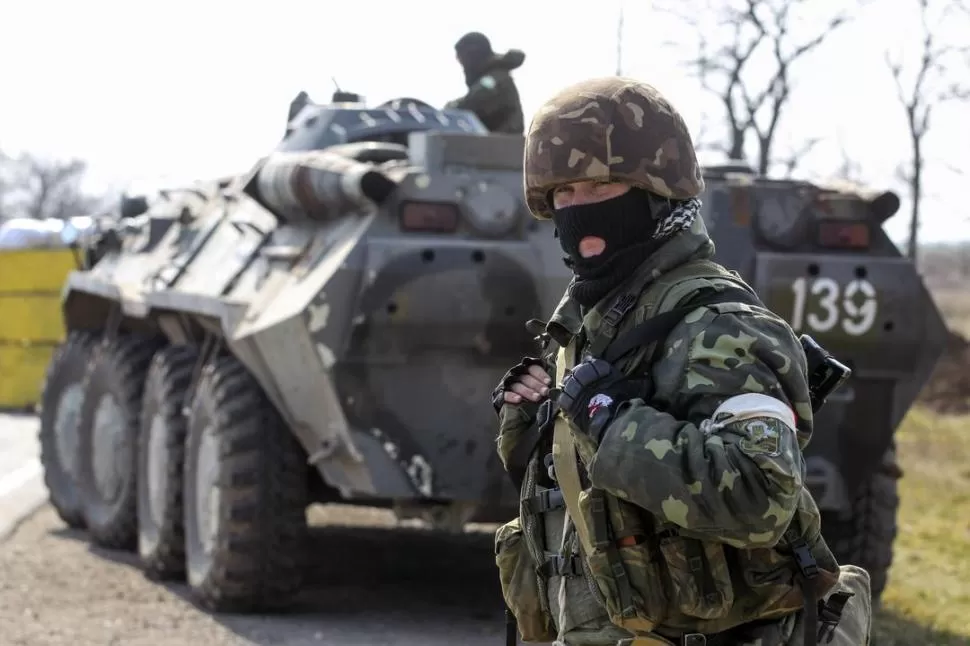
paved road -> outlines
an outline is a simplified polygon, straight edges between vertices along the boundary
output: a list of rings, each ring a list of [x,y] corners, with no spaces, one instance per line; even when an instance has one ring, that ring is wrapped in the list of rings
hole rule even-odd
[[[34,415],[0,414],[0,538],[9,532],[13,525],[43,502],[48,495],[42,481],[42,474],[39,461],[39,447],[37,439],[37,419]]]
[[[494,567],[490,527],[456,536],[398,527],[386,511],[335,506],[311,509],[314,549],[309,582],[292,612],[276,616],[211,616],[188,602],[185,585],[153,583],[142,576],[134,555],[91,548],[83,532],[68,530],[48,505],[37,459],[36,422],[33,417],[2,415],[0,422],[0,642],[4,646],[178,646],[206,643],[215,646],[318,646],[322,644],[356,646],[393,644],[403,646],[499,646],[505,643],[502,603]],[[41,508],[5,537],[4,529],[40,504]]]
[[[132,555],[89,547],[82,532],[66,530],[47,505],[23,523],[0,547],[0,642],[5,646],[181,646],[204,643],[213,646],[384,646],[501,646],[505,643],[502,608],[491,555],[491,537],[487,532],[451,537],[391,527],[320,527],[314,531],[317,546],[309,584],[291,613],[275,616],[213,616],[198,610],[187,600],[185,585],[155,583],[143,578]],[[366,520],[351,509],[354,522]]]

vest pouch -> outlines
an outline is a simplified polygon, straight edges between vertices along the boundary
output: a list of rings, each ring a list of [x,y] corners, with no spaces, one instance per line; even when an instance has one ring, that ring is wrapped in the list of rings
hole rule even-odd
[[[869,646],[871,638],[872,613],[870,581],[867,571],[856,566],[841,566],[837,584],[823,597],[818,614],[818,620],[814,628],[816,635],[815,642],[821,646]],[[806,617],[804,611],[796,611],[773,622],[754,622],[744,629],[732,632],[732,637],[736,637],[737,643],[752,644],[777,644],[781,646],[805,646]]]
[[[836,585],[840,572],[839,566],[820,533],[820,516],[816,504],[807,490],[803,488],[791,526],[779,544],[772,548],[755,548],[736,551],[737,563],[744,585],[751,593],[752,599],[758,601],[749,605],[750,614],[763,618],[788,614],[804,606],[803,594],[797,578],[798,569],[789,544],[792,531],[805,542],[816,562],[818,569],[815,581],[816,595],[820,599]]]
[[[711,541],[704,541],[683,536],[674,526],[667,524],[659,528],[659,546],[668,571],[671,587],[671,605],[684,615],[708,620],[722,618],[729,613],[734,603],[734,590],[723,544]]]
[[[837,583],[825,596],[824,603],[829,605],[835,597],[841,595],[848,598],[844,600],[840,615],[835,625],[821,625],[819,629],[823,636],[819,643],[823,643],[827,646],[846,646],[869,645],[871,637],[872,612],[871,595],[871,582],[868,572],[858,566],[846,565],[841,567]],[[798,636],[804,634],[804,629],[800,626],[796,626],[793,632],[792,646],[800,646]],[[800,613],[799,619],[804,621],[804,615]],[[820,613],[820,618],[824,620],[824,613]]]
[[[539,582],[539,577],[525,541],[519,518],[515,518],[497,529],[495,536],[495,559],[499,574],[501,589],[506,605],[516,618],[520,635],[524,641],[550,642],[557,637],[549,614],[545,609]]]
[[[590,574],[600,592],[611,622],[634,633],[648,633],[667,617],[668,602],[663,582],[660,554],[653,549],[642,528],[641,513],[636,506],[599,491],[588,489],[580,493],[578,504],[582,521],[589,528],[596,544],[596,532],[593,528],[602,526],[596,514],[607,513],[612,530],[609,544],[596,546],[591,553],[585,555]]]

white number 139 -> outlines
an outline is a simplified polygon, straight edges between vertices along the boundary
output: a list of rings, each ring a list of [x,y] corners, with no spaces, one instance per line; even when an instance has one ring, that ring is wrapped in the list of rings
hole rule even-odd
[[[865,334],[871,329],[875,321],[877,312],[877,294],[872,284],[864,279],[851,280],[843,291],[836,281],[827,277],[816,278],[810,282],[804,277],[796,278],[791,286],[794,296],[794,303],[791,321],[792,328],[797,331],[802,329],[805,324],[813,331],[821,333],[830,331],[841,322],[842,330],[849,335],[858,336]],[[820,312],[805,312],[810,296]],[[857,304],[857,296],[862,293],[861,304]]]

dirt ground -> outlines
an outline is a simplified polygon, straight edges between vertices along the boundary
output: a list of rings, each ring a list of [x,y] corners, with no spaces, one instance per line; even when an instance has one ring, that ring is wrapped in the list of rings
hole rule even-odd
[[[353,646],[386,644],[496,646],[504,643],[504,623],[501,598],[493,565],[491,532],[481,531],[452,536],[408,528],[393,529],[386,512],[355,508],[311,508],[315,546],[311,582],[291,613],[281,616],[212,616],[197,610],[186,597],[184,585],[150,583],[137,568],[134,555],[91,548],[81,532],[69,531],[46,505],[0,544],[0,642],[5,646],[184,646],[188,644],[316,646],[322,644]]]
[[[69,531],[46,505],[0,543],[0,646],[180,646],[205,643],[212,646],[273,645],[427,645],[497,646],[504,643],[504,619],[492,558],[492,536],[488,528],[455,537],[395,526],[387,512],[349,507],[315,507],[309,512],[314,528],[314,552],[310,583],[291,613],[274,616],[214,616],[196,609],[186,597],[185,585],[153,583],[143,577],[133,555],[90,548],[82,532]],[[932,378],[919,401],[934,410],[951,414],[970,411],[970,342],[955,330]],[[880,642],[899,629],[893,617],[881,618],[887,629]],[[965,643],[957,637],[930,643]]]
[[[939,412],[955,414],[970,412],[970,341],[958,332],[950,330],[946,349],[937,364],[932,377],[920,394],[920,402]]]

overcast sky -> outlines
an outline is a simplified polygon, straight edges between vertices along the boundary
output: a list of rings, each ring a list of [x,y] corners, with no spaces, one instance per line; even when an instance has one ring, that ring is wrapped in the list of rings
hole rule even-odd
[[[0,149],[88,159],[94,183],[121,186],[133,181],[153,183],[214,176],[245,170],[280,138],[290,99],[303,88],[318,102],[329,98],[335,77],[342,89],[362,93],[372,105],[397,96],[413,96],[438,106],[464,92],[461,72],[454,58],[453,43],[464,31],[483,30],[497,49],[521,48],[528,56],[516,75],[527,115],[558,88],[582,78],[615,73],[617,19],[621,0],[576,3],[562,0],[496,0],[460,3],[437,0],[342,2],[330,0],[228,2],[223,0],[113,1],[5,0],[0,25],[0,58],[3,62],[3,91],[0,97]],[[915,0],[877,0],[857,22],[834,34],[818,53],[795,69],[798,86],[778,140],[781,151],[811,136],[827,137],[805,162],[807,172],[827,176],[841,163],[842,145],[862,165],[864,178],[871,184],[896,187],[893,170],[908,153],[904,118],[883,58],[885,48],[917,44]],[[653,83],[675,103],[696,131],[704,114],[718,118],[717,104],[676,62],[690,54],[691,35],[670,18],[652,10],[648,0],[625,2],[623,72]],[[970,130],[966,125],[967,106],[941,106],[927,142],[927,155],[936,163],[930,173],[923,237],[928,241],[970,237],[962,179],[946,167],[966,167],[970,154]],[[798,26],[804,33],[848,0],[810,0],[812,13],[800,13]],[[902,239],[907,203],[886,227],[895,239]],[[672,37],[686,43],[679,54],[663,44]]]

